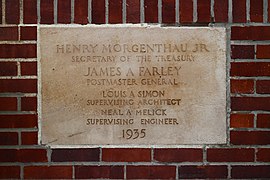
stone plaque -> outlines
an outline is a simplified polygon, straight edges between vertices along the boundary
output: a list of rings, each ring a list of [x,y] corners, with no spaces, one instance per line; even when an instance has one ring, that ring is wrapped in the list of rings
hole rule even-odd
[[[40,26],[38,38],[39,48],[39,116],[41,124],[41,144],[70,145],[165,145],[190,144],[221,144],[226,142],[226,28],[202,28],[143,26],[70,26]]]

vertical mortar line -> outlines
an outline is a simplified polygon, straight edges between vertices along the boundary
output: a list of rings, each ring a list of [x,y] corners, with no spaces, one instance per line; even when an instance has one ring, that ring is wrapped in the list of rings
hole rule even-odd
[[[230,93],[231,95],[230,88],[230,67],[231,58],[230,54],[231,50],[231,40],[230,42],[231,36],[231,26],[230,24],[226,26],[226,46],[226,58],[227,56],[226,65],[226,83],[227,81],[226,90],[226,97],[227,95],[226,102],[226,108],[227,114],[226,119],[227,129],[226,134],[227,132],[227,145],[231,144],[230,143],[230,115],[231,111],[230,106],[231,108]]]
[[[179,0],[176,0],[175,3],[175,16],[176,24],[179,24],[180,20],[179,22]]]
[[[21,77],[21,65],[19,61],[17,61],[17,76],[20,77]]]
[[[249,24],[250,21],[250,0],[246,0],[246,19]]]
[[[40,10],[40,0],[38,0],[37,3],[37,24],[40,24],[41,15]]]
[[[174,179],[178,180],[179,179],[179,175],[178,172],[179,174],[178,170],[179,166],[177,164],[176,167],[176,178]]]
[[[24,165],[22,163],[20,166],[20,179],[24,179]]]
[[[263,22],[266,23],[267,23],[268,19],[268,0],[264,0],[263,3],[264,4],[263,9]]]
[[[76,166],[72,165],[72,179],[75,179],[75,167]]]
[[[232,23],[233,19],[232,14],[233,5],[232,4],[232,0],[229,0],[228,3],[228,22],[231,23]]]
[[[92,0],[88,0],[88,23],[90,23],[91,25],[92,21]]]
[[[21,111],[21,97],[17,97],[17,111]]]
[[[20,24],[23,24],[23,0],[20,0]]]
[[[58,9],[58,0],[54,0],[54,24],[57,24],[58,19],[57,21],[58,15],[57,17]]]
[[[99,157],[101,163],[102,160],[102,147],[99,148],[100,152]]]
[[[21,25],[18,25],[18,39],[20,42],[21,38]]]
[[[253,150],[255,150],[254,155],[254,162],[257,162],[257,156],[258,148],[257,147]]]
[[[151,157],[151,161],[153,164],[154,160],[154,149],[155,148],[151,147],[151,155],[150,153]]]
[[[197,0],[193,0],[193,22],[197,22],[198,17],[197,8]]]
[[[205,145],[203,147],[203,163],[204,165],[207,164],[207,149]]]
[[[22,145],[21,134],[21,130],[19,130],[18,133],[18,145],[21,146]]]
[[[2,24],[6,24],[5,17],[6,13],[5,12],[5,0],[2,0],[2,7],[1,5],[2,9]]]
[[[75,2],[74,1],[76,0],[71,0],[71,23],[74,23],[74,4]]]
[[[108,24],[109,22],[109,0],[105,0],[105,23]]]
[[[158,23],[161,24],[162,22],[162,0],[158,0]]]
[[[226,178],[231,179],[231,165],[229,163],[227,167],[228,173],[228,177]]]
[[[143,23],[145,22],[145,18],[144,9],[144,0],[140,0],[140,22]]]
[[[126,0],[123,0],[122,5],[122,20],[123,24],[126,24],[126,15],[127,17],[126,12]]]
[[[211,10],[210,8],[211,12],[211,16],[212,20],[213,21],[215,22],[215,18],[214,7],[214,0],[211,0],[211,8],[210,6]]]
[[[127,178],[127,172],[126,174],[127,165],[125,163],[124,168],[124,179],[126,180]]]
[[[257,128],[257,112],[255,112],[254,115],[254,128]]]
[[[47,155],[48,163],[51,164],[51,157],[52,151],[51,147],[48,147],[47,150]]]

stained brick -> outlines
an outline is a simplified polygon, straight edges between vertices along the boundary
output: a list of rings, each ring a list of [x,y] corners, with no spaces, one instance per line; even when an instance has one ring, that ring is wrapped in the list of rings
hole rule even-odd
[[[0,97],[0,111],[16,111],[17,109],[17,98],[15,97]]]
[[[175,0],[162,0],[162,22],[165,23],[169,24],[171,23],[175,23]]]
[[[241,76],[248,77],[265,76],[270,76],[270,63],[268,62],[235,62],[231,63],[231,69],[230,74],[231,72],[231,76]]]
[[[232,27],[231,32],[231,39],[234,40],[259,40],[257,41],[264,40],[270,40],[270,26],[255,26],[239,27],[235,26],[237,27]],[[234,1],[232,2],[236,2],[238,1]]]
[[[146,0],[148,1],[144,1],[144,5],[145,17],[145,22],[148,23],[157,23],[158,21],[158,0]]]
[[[268,80],[258,80],[256,83],[256,92],[260,94],[270,94],[270,81]]]
[[[2,9],[0,7],[0,17],[2,17]],[[2,24],[2,18],[0,18],[0,24]],[[2,0],[0,0],[0,6],[2,4]]]
[[[189,0],[181,0],[180,2],[179,0],[180,6],[180,14],[179,12],[180,16],[180,22],[183,23],[192,23],[193,21],[193,1]]]
[[[0,62],[0,76],[16,76],[17,74],[17,63],[15,62]]]
[[[101,24],[105,23],[105,0],[92,0],[92,23],[95,24]]]
[[[260,128],[270,128],[270,114],[258,114],[257,117],[257,127]]]
[[[36,51],[36,45],[34,44],[1,44],[0,47],[0,58],[35,58],[37,56]]]
[[[257,161],[262,162],[270,162],[270,148],[259,148],[257,152]]]
[[[127,166],[127,171],[126,169],[128,179],[175,179],[176,177],[176,167],[174,166]]]
[[[20,179],[20,166],[0,166],[0,179]]]
[[[232,3],[233,9],[232,13],[233,17],[233,22],[243,23],[246,22],[246,0],[236,0],[232,1],[233,5]]]
[[[218,148],[214,148],[212,149],[207,149],[207,161],[210,162],[253,162],[255,157],[254,155],[255,151],[254,149],[248,148],[222,148],[224,149]]]
[[[254,80],[245,80],[235,79],[231,79],[230,81],[231,85],[230,90],[231,88],[231,93],[244,94],[242,93],[246,94],[249,94],[254,93]]]
[[[232,131],[230,132],[231,144],[238,145],[266,145],[270,143],[270,135],[269,131]]]
[[[263,0],[250,0],[250,18],[251,22],[263,22]]]
[[[6,23],[9,24],[19,24],[20,15],[19,8],[20,4],[19,0],[7,0],[6,2],[5,0],[5,5],[6,5],[5,9],[6,15]]]
[[[225,23],[228,22],[228,0],[217,0],[219,1],[215,1],[214,4],[214,10],[215,18],[215,22],[221,22]]]
[[[47,153],[45,149],[0,149],[0,162],[47,162]]]
[[[21,74],[22,76],[27,75],[37,75],[37,62],[21,62]]]
[[[210,10],[211,1],[209,0],[197,0],[197,4],[198,18],[197,22],[203,23],[207,23],[211,21],[211,17]]]
[[[38,143],[38,133],[36,132],[22,132],[21,135],[21,144],[24,145],[37,145]]]
[[[230,119],[230,127],[233,128],[250,128],[254,127],[254,115],[252,114],[231,114]]]
[[[74,15],[74,22],[80,24],[87,24],[88,22],[88,0],[75,0],[74,5],[75,3],[74,12],[75,10]]]
[[[70,23],[71,21],[71,0],[58,0],[58,18],[57,22],[60,23]]]
[[[35,97],[22,97],[21,100],[21,110],[24,111],[36,111],[37,109],[37,98]]]
[[[33,114],[19,114],[17,115],[0,115],[0,128],[33,128],[37,127],[37,115]]]
[[[36,93],[37,91],[37,80],[35,79],[0,79],[0,91],[1,93],[10,92],[14,92],[31,93]]]
[[[122,23],[122,0],[109,0],[109,23],[114,24],[118,23]]]
[[[253,59],[255,56],[255,49],[254,45],[233,45],[231,48],[231,58],[234,59]]]
[[[195,179],[199,179],[199,178],[203,179],[214,178],[227,178],[227,166],[214,166],[209,165],[205,166],[183,166],[179,167],[179,178]]]
[[[54,0],[40,0],[40,17],[41,15],[40,23],[43,24],[53,24],[54,22]]]
[[[37,0],[23,0],[23,22],[26,24],[33,24],[37,23]]]
[[[0,40],[3,41],[14,41],[18,40],[18,27],[16,26],[12,26],[14,27],[0,27]]]
[[[268,22],[270,22],[270,13],[268,13]],[[270,8],[270,4],[269,0],[268,1],[268,11]]]
[[[155,149],[154,152],[154,159],[158,161],[165,162],[201,162],[203,157],[203,154],[202,149],[196,148],[182,148],[180,149]]]
[[[20,29],[21,27],[20,32],[21,30],[21,35],[20,39],[23,40],[37,40],[37,27],[35,26],[21,26]]]
[[[269,111],[270,109],[270,97],[232,97],[231,100],[231,109],[234,111],[249,111],[260,110]]]
[[[72,161],[70,162],[79,161],[99,161],[99,155],[100,151],[99,148],[92,148],[90,149],[54,149],[53,148],[51,157],[53,162],[67,162]]]
[[[24,169],[24,178],[29,179],[72,179],[72,166],[26,166]]]
[[[0,145],[18,145],[18,134],[15,132],[0,132]],[[1,154],[0,155],[0,162],[2,161]]]
[[[124,167],[122,166],[75,166],[75,178],[78,179],[124,179]]]
[[[247,178],[270,178],[270,166],[268,165],[259,165],[257,166],[232,166],[231,173],[231,177],[234,178],[242,178],[240,179]]]
[[[270,59],[270,45],[258,45],[257,48],[256,57],[259,59]]]
[[[127,6],[126,8],[127,10],[127,23],[140,23],[140,0],[127,0],[126,2]]]

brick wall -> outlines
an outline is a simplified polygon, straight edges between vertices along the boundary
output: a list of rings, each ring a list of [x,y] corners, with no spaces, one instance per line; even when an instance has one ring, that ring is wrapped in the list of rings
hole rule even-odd
[[[126,178],[144,179],[207,178],[270,178],[270,23],[270,0],[110,0],[0,0],[1,9],[0,48],[0,178],[32,178],[36,179],[47,178],[115,178],[119,179]],[[151,147],[141,148],[111,148],[107,147],[61,148],[53,149],[49,147],[38,145],[37,92],[37,52],[36,47],[37,31],[37,24],[71,24],[69,23],[82,24],[129,23],[159,23],[172,26],[225,26],[228,30],[228,46],[232,55],[228,55],[229,73],[230,78],[228,103],[229,107],[228,134],[228,140],[226,145],[213,145],[189,146],[181,145],[170,148]]]

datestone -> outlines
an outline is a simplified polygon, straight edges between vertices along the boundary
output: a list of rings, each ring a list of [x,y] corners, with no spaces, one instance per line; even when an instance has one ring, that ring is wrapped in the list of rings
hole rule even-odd
[[[226,29],[219,27],[212,28],[202,27],[169,27],[147,26],[46,26],[40,25],[38,39],[39,89],[39,119],[41,123],[41,143],[52,145],[167,145],[192,144],[221,144],[226,143]]]

